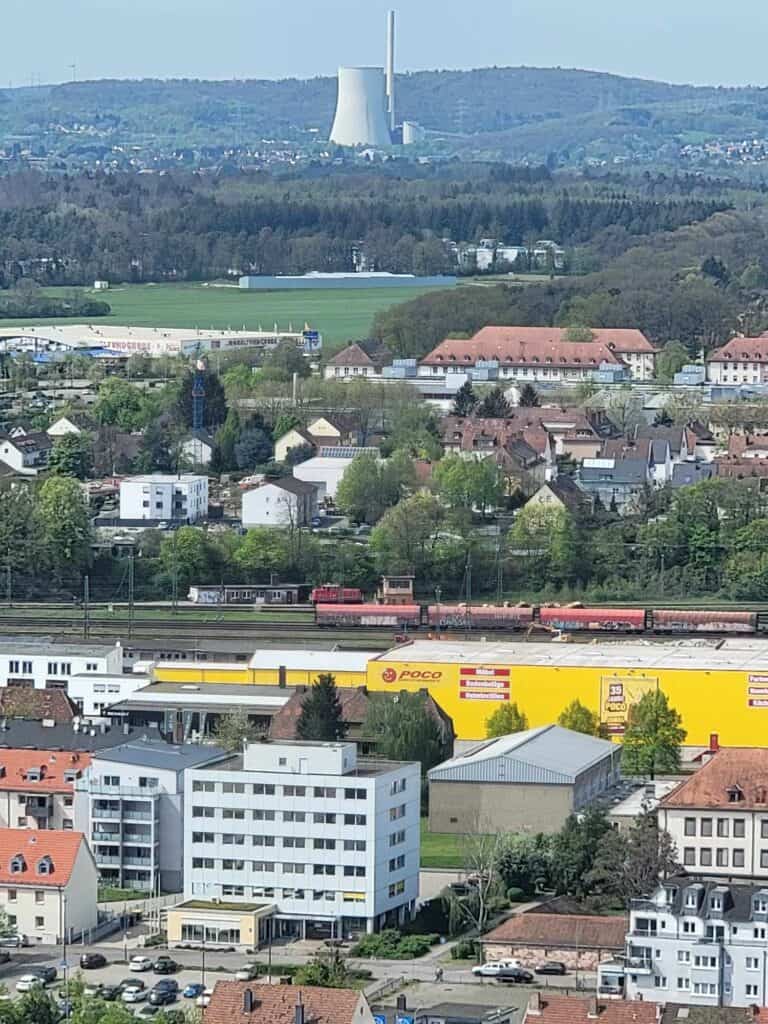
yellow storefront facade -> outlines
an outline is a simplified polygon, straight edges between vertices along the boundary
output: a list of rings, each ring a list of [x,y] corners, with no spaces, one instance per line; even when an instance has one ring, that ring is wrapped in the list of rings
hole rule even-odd
[[[259,650],[248,662],[158,662],[152,668],[152,678],[154,682],[178,683],[199,685],[207,683],[220,684],[249,684],[294,686],[311,685],[321,673],[332,673],[338,686],[361,686],[366,684],[368,661],[374,654],[366,652],[350,652],[266,649]]]

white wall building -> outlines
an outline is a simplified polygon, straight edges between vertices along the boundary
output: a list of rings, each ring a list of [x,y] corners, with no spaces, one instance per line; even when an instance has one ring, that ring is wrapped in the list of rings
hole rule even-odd
[[[0,686],[42,689],[62,689],[68,692],[71,679],[75,676],[94,678],[99,675],[120,676],[123,670],[123,649],[119,643],[113,646],[99,645],[58,645],[28,641],[1,641],[0,646]]]
[[[707,379],[710,383],[721,384],[737,384],[756,385],[768,382],[768,336],[755,338],[734,338],[725,345],[711,353],[707,360]]]
[[[370,453],[379,455],[379,450],[374,447],[353,447],[340,446],[336,447],[319,447],[317,456],[295,466],[293,470],[295,478],[318,485],[320,497],[335,498],[339,484],[346,470],[360,453]]]
[[[74,674],[69,680],[67,691],[70,698],[85,719],[102,718],[104,710],[114,704],[129,698],[139,689],[150,684],[151,676],[140,672],[112,674],[112,673]]]
[[[158,890],[179,891],[182,885],[184,798],[184,773],[186,769],[221,758],[221,748],[199,745],[172,746],[162,741],[143,740],[122,745],[92,755],[90,768],[75,785],[75,822],[78,829],[84,832],[92,849],[102,882],[152,892]]]
[[[308,526],[313,516],[317,515],[318,501],[318,486],[293,477],[286,477],[279,480],[266,482],[260,486],[244,493],[242,497],[241,519],[244,527],[263,526]]]
[[[208,480],[206,476],[191,474],[153,474],[127,478],[120,483],[120,519],[128,521],[178,522],[193,523],[205,517],[208,511]]]
[[[0,828],[54,830],[72,830],[74,811],[74,783],[90,765],[91,757],[86,753],[52,750],[7,748],[0,751]]]
[[[278,935],[345,934],[376,929],[403,921],[414,906],[418,893],[420,845],[420,768],[419,764],[358,760],[355,743],[281,742],[248,744],[243,753],[187,773],[188,798],[185,807],[184,892],[187,900],[224,900],[228,903],[272,902]]]

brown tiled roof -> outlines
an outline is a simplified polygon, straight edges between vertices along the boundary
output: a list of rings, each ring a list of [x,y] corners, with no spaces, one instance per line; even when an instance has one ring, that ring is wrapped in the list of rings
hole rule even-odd
[[[613,1000],[595,1004],[592,1000],[577,996],[542,995],[538,999],[538,1008],[534,1009],[537,999],[535,995],[531,999],[523,1019],[526,1024],[534,1024],[540,1020],[543,1024],[587,1024],[597,1018],[607,1024],[655,1024],[657,1009],[656,1004],[649,1002]],[[590,1014],[591,1009],[597,1009],[597,1017]]]
[[[0,791],[16,791],[50,793],[74,793],[74,782],[64,780],[64,774],[68,769],[83,773],[91,764],[91,754],[33,749],[11,749],[0,749],[0,765],[5,771],[0,777]],[[27,774],[30,769],[38,769],[40,776],[38,781],[27,779]]]
[[[728,455],[738,457],[751,450],[768,450],[768,435],[760,434],[737,434],[729,437],[728,448]]]
[[[473,365],[478,360],[498,360],[500,364],[559,366],[597,368],[602,362],[621,363],[620,354],[631,352],[654,352],[653,348],[641,331],[628,329],[596,329],[592,331],[593,340],[585,342],[575,342],[567,340],[567,328],[538,327],[489,326],[482,329],[469,340],[445,339],[420,362],[425,365]]]
[[[690,778],[684,781],[660,801],[661,806],[669,808],[698,808],[749,809],[760,808],[768,810],[768,748],[748,747],[721,749]],[[762,691],[768,684],[756,684]],[[732,800],[732,794],[741,796],[739,800]]]
[[[735,478],[739,479],[746,478],[768,477],[768,459],[755,458],[721,457],[716,457],[713,461],[717,476],[725,478]]]
[[[623,949],[629,920],[622,916],[565,915],[543,913],[539,914],[519,914],[509,919],[482,937],[482,943],[510,943],[514,945],[540,945],[553,948],[596,949]]]
[[[593,441],[597,436],[588,418],[581,409],[540,408],[520,407],[512,410],[509,416],[503,419],[447,416],[440,423],[442,443],[447,446],[461,445],[462,450],[471,451],[483,446],[483,441],[490,442],[486,447],[504,447],[510,440],[521,436],[539,452],[544,451],[548,432],[570,438],[582,437]]]
[[[734,338],[719,349],[714,350],[708,357],[708,362],[768,362],[768,336],[753,338]]]
[[[295,1024],[297,1002],[301,1001],[304,1007],[304,1024],[355,1024],[370,1019],[368,1005],[364,995],[353,990],[299,986],[280,986],[233,981],[218,981],[205,1012],[205,1024]],[[252,1012],[244,1012],[244,993],[249,989],[253,996],[254,1006]]]
[[[328,365],[335,366],[363,366],[378,369],[391,362],[391,355],[387,349],[377,341],[359,342],[350,344],[339,352],[328,361]]]
[[[59,723],[68,723],[72,721],[76,713],[75,709],[64,690],[51,690],[29,689],[22,687],[4,686],[0,692],[0,717],[13,718],[20,718],[38,721],[49,720]]]
[[[79,851],[84,842],[83,833],[69,830],[39,829],[23,829],[0,829],[0,884],[34,885],[39,888],[64,886],[68,883]],[[11,872],[11,861],[18,855],[23,856],[24,866],[20,872]],[[41,860],[47,856],[51,861],[51,870],[44,874],[38,870]]]
[[[627,457],[650,459],[652,440],[648,438],[639,438],[635,440],[627,437],[621,437],[612,439],[604,439],[599,458],[614,458],[621,459]]]

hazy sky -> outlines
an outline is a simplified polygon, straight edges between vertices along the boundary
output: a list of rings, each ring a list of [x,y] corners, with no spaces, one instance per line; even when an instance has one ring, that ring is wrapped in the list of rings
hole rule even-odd
[[[71,75],[70,65],[77,64],[77,78],[126,77],[273,78],[334,73],[339,63],[382,63],[384,50],[384,13],[390,5],[399,9],[398,66],[400,70],[510,65],[582,67],[671,81],[716,84],[768,84],[765,43],[768,32],[767,0],[733,0],[725,5],[714,0],[394,0],[204,0],[0,0],[0,37],[4,45],[0,81],[3,85],[67,80]]]

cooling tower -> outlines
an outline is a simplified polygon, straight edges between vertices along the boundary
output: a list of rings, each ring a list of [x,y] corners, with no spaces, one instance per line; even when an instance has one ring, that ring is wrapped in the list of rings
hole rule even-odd
[[[330,137],[330,142],[343,146],[390,146],[391,140],[388,124],[384,69],[374,67],[340,67],[338,77],[338,96],[336,113]]]

